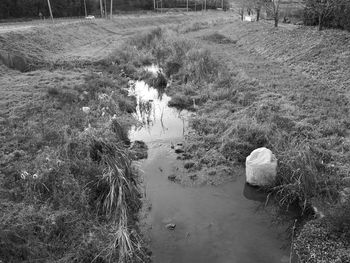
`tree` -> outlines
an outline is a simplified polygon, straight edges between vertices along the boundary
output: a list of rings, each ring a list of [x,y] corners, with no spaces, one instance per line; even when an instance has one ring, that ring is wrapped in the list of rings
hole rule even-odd
[[[268,11],[270,11],[273,17],[274,21],[274,26],[277,27],[278,27],[279,17],[279,11],[281,0],[264,0],[265,2],[265,6]]]
[[[340,3],[341,5],[342,0],[307,0],[306,3],[306,10],[309,14],[313,14],[318,20],[318,30],[322,30],[324,25],[325,20],[329,18],[333,15],[335,10]]]
[[[263,0],[254,0],[254,9],[256,12],[256,20],[258,21],[260,20],[260,16],[261,10],[263,4]]]

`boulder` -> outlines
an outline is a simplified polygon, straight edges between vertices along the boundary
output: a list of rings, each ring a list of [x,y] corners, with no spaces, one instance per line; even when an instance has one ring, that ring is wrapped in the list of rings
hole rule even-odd
[[[254,150],[246,159],[246,182],[251,185],[256,186],[268,186],[273,184],[277,174],[277,159],[269,149],[263,147]]]

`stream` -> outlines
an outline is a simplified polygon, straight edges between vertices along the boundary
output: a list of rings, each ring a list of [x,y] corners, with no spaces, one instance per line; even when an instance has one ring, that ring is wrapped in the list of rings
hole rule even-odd
[[[152,259],[155,263],[276,263],[289,262],[290,252],[290,241],[287,237],[286,226],[273,223],[273,217],[264,210],[260,208],[265,196],[245,184],[244,169],[238,170],[235,176],[236,180],[220,186],[184,186],[168,180],[168,175],[172,174],[175,169],[183,165],[182,161],[176,159],[177,155],[171,147],[171,143],[182,142],[187,129],[189,113],[185,111],[179,111],[166,105],[171,98],[164,94],[159,94],[157,90],[149,86],[142,81],[134,81],[129,90],[130,94],[136,96],[138,102],[136,117],[143,125],[132,128],[129,133],[131,141],[142,140],[148,145],[148,159],[139,160],[147,199],[152,205],[145,223],[150,226],[148,235],[151,241]],[[172,231],[165,226],[170,223],[177,225]]]

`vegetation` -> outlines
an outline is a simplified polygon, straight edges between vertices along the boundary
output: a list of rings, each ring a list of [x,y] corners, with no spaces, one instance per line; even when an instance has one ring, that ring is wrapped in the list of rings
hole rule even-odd
[[[135,215],[140,207],[140,192],[138,188],[137,172],[132,169],[128,149],[128,140],[125,130],[132,121],[127,104],[132,104],[132,100],[123,89],[128,83],[121,78],[113,80],[106,76],[91,74],[85,78],[85,83],[72,86],[51,86],[33,102],[24,102],[23,107],[14,110],[6,119],[1,134],[1,138],[7,138],[1,142],[0,186],[1,192],[0,247],[0,258],[6,262],[34,261],[39,262],[55,261],[60,262],[107,262],[111,261],[126,262],[142,262],[145,254],[141,249],[139,236],[135,230]]]
[[[0,19],[17,18],[39,18],[40,11],[44,17],[50,17],[47,0],[19,0],[15,1],[11,0],[2,0],[0,3]],[[54,18],[56,17],[85,16],[85,10],[84,1],[78,0],[50,0]],[[124,10],[147,9],[153,8],[153,0],[113,0],[114,10]],[[100,15],[100,0],[85,0],[87,12],[89,14]],[[109,12],[111,0],[102,0],[103,6]]]
[[[350,30],[350,22],[349,18],[350,12],[350,5],[349,1],[343,0],[323,0],[325,1],[317,0],[306,0],[305,7],[305,17],[304,19],[306,24],[311,25],[318,25],[318,29],[321,30],[325,27],[335,27]]]
[[[79,53],[75,50],[93,53],[89,43],[102,43],[108,35],[113,49],[120,34],[109,35],[117,23],[122,33],[138,32],[139,28],[133,32],[134,25],[142,24],[141,28],[160,23],[184,23],[184,18],[165,16],[116,20],[115,24],[77,23],[66,25],[52,25],[42,28],[1,34],[1,49],[28,57],[28,61],[36,61],[25,73],[12,70],[1,64],[0,141],[0,243],[0,259],[5,262],[117,262],[136,262],[147,261],[135,222],[140,202],[137,173],[130,165],[130,159],[138,159],[147,156],[147,147],[140,142],[130,145],[127,130],[135,121],[131,114],[135,110],[136,100],[127,94],[129,77],[138,77],[140,67],[157,62],[150,52],[139,52],[132,46],[117,48],[114,58],[95,61],[95,56],[81,59],[66,54]],[[59,54],[58,61],[51,59],[53,54]],[[160,86],[164,86],[164,76],[159,79]],[[153,35],[145,44],[154,40]],[[100,50],[99,45],[92,46]],[[155,35],[164,33],[160,30]]]
[[[280,90],[282,94],[273,92],[278,84],[262,83],[242,77],[237,73],[229,70],[225,64],[213,57],[212,52],[196,41],[186,39],[172,31],[158,29],[137,38],[131,43],[145,43],[137,47],[137,53],[147,52],[159,63],[173,83],[165,91],[174,97],[168,105],[197,111],[196,116],[191,119],[191,126],[196,133],[189,137],[186,148],[186,155],[195,163],[188,172],[200,170],[207,183],[221,182],[221,178],[229,176],[236,165],[242,164],[249,153],[256,148],[264,146],[270,148],[275,154],[279,162],[276,184],[267,189],[279,204],[285,209],[297,205],[303,215],[316,203],[328,211],[330,205],[339,201],[339,190],[343,187],[342,178],[349,174],[350,168],[346,162],[350,157],[349,143],[346,138],[349,127],[348,116],[348,103],[338,96],[329,96],[330,91],[333,95],[333,90],[314,93],[318,86],[304,79],[299,83],[298,96],[292,95],[297,91],[290,88]],[[342,236],[350,218],[345,213],[342,222],[332,219],[331,215],[337,215],[341,211],[348,211],[341,207],[327,215],[328,222],[325,226],[327,230],[337,228],[337,237]],[[235,41],[221,41],[224,37],[220,34],[212,34],[202,39],[221,45],[232,45]],[[177,33],[182,31],[176,27]]]
[[[263,25],[229,26],[229,33],[223,26],[219,33],[207,28],[218,23],[196,23],[166,29],[158,28],[130,40],[108,60],[88,65],[103,75],[91,74],[78,84],[60,85],[61,78],[53,85],[32,87],[31,92],[45,91],[27,102],[12,105],[10,100],[3,103],[11,108],[0,119],[5,128],[1,130],[1,147],[0,182],[1,210],[5,216],[0,220],[0,255],[7,261],[37,261],[51,259],[58,261],[90,261],[105,262],[109,260],[138,262],[128,256],[143,257],[143,251],[138,249],[139,237],[130,228],[139,205],[136,173],[130,167],[126,129],[132,121],[130,117],[135,101],[125,95],[126,77],[146,77],[163,90],[167,79],[166,92],[173,97],[169,105],[196,111],[196,115],[189,121],[194,132],[189,136],[183,157],[190,160],[189,172],[200,171],[207,183],[218,183],[231,176],[236,167],[242,165],[247,155],[255,148],[265,146],[273,151],[279,161],[278,175],[275,185],[266,189],[282,208],[298,205],[302,213],[316,205],[325,211],[326,217],[322,220],[308,223],[300,232],[296,247],[302,260],[312,262],[310,257],[315,251],[310,249],[310,243],[317,238],[326,244],[336,244],[334,262],[347,261],[349,242],[349,202],[339,203],[341,189],[347,186],[345,182],[349,175],[350,146],[348,137],[349,123],[349,104],[346,96],[347,70],[347,36],[342,32],[315,32],[309,29],[272,31],[264,29]],[[153,79],[148,75],[141,75],[140,66],[158,63],[165,73]],[[322,252],[326,246],[314,246]]]
[[[318,262],[323,259],[326,262],[350,262],[350,253],[349,226],[350,222],[349,209],[350,205],[348,201],[347,203],[337,207],[330,215],[318,221],[311,221],[307,223],[301,231],[294,245],[301,262]]]
[[[25,18],[35,18],[39,19],[39,12],[47,19],[50,15],[47,0],[19,0],[15,1],[9,0],[2,0],[0,3],[0,22],[2,19]],[[100,0],[74,0],[70,1],[66,0],[50,0],[51,5],[54,17],[68,17],[85,16],[85,6],[84,1],[86,4],[86,10],[88,15],[94,14],[98,16],[101,14],[100,7]],[[113,10],[116,11],[153,10],[154,6],[154,0],[113,0]],[[228,0],[220,1],[222,0],[206,0],[206,8],[203,1],[199,0],[189,0],[188,2],[190,10],[202,10],[203,8],[212,9],[221,8],[223,3],[225,9],[228,9]],[[162,8],[187,8],[187,0],[180,0],[174,1],[162,0]],[[103,11],[109,13],[110,11],[110,4],[111,0],[101,0]],[[156,1],[156,7],[160,7],[159,1]]]
[[[189,0],[188,3],[189,9],[193,11],[195,10],[210,9],[222,8],[223,5],[224,9],[228,9],[229,4],[229,0],[208,0],[204,1],[200,0]],[[163,2],[162,7],[169,8],[187,8],[187,0],[175,0],[177,1],[169,0],[163,0]]]

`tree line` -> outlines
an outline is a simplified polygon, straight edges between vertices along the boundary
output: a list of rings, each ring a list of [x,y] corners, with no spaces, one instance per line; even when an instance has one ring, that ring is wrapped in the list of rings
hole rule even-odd
[[[189,7],[192,11],[193,10],[195,6],[198,11],[203,8],[210,9],[222,8],[227,9],[229,6],[229,0],[187,0],[164,0],[162,1],[162,6],[166,8],[185,7],[187,7],[187,2]],[[160,1],[156,0],[159,4]]]
[[[150,10],[155,7],[153,6],[166,8],[179,7],[186,7],[188,2],[189,10],[194,10],[194,6],[198,10],[203,9],[201,8],[211,9],[223,7],[227,10],[229,0],[151,0],[113,0],[113,11],[119,10],[124,11],[146,10]],[[23,18],[39,18],[39,14],[46,18],[50,16],[47,0],[0,0],[0,19]],[[101,14],[100,9],[100,0],[50,0],[53,14],[54,17],[66,17],[85,16],[85,6],[87,14],[92,15],[97,15]],[[110,0],[101,0],[103,12],[110,12]]]
[[[325,27],[341,28],[350,31],[350,0],[302,0],[297,3],[303,13],[303,21],[305,25],[317,25],[319,30],[321,30]],[[239,5],[239,11],[242,21],[246,11],[249,15],[253,12],[256,16],[256,20],[259,21],[261,11],[264,9],[268,17],[273,19],[275,27],[277,27],[280,19],[280,12],[282,0],[235,0]]]
[[[45,18],[50,16],[47,0],[0,0],[0,19],[23,18],[32,18],[39,17],[40,12]],[[53,14],[54,17],[62,17],[85,16],[85,6],[88,14],[96,15],[100,14],[100,0],[50,0]],[[126,11],[142,9],[153,9],[153,0],[113,0],[113,9],[116,10],[127,10]],[[108,13],[110,8],[110,0],[102,0],[103,8],[106,6]]]

